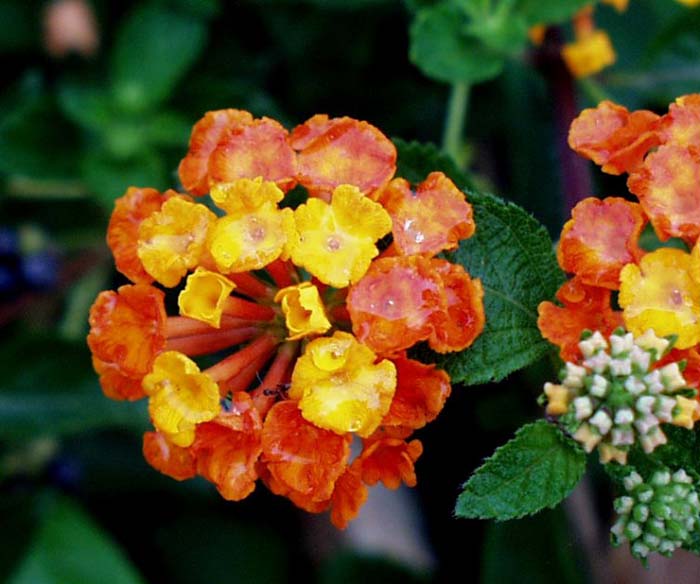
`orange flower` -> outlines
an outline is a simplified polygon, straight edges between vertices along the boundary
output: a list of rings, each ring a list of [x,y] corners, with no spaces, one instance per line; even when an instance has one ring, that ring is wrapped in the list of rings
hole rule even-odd
[[[107,363],[92,355],[92,364],[95,371],[99,376],[99,382],[105,396],[111,399],[118,400],[134,401],[145,397],[141,384],[141,378],[132,378],[124,375],[121,371],[120,366],[114,363]]]
[[[146,432],[143,437],[143,451],[144,457],[151,466],[160,472],[176,480],[180,481],[194,477],[196,473],[196,469],[195,458],[191,449],[180,447],[170,442],[165,436],[158,432]]]
[[[331,501],[331,521],[336,528],[345,529],[350,521],[358,515],[361,508],[367,500],[368,491],[362,480],[358,464],[353,464],[342,474],[336,482]]]
[[[262,451],[261,439],[262,431],[262,422],[250,396],[244,392],[235,392],[233,396],[230,410],[222,412],[211,421],[197,425],[195,440],[191,448],[196,457],[198,473],[216,485],[219,492],[225,499],[237,501],[245,498],[254,490],[257,478],[256,463]]]
[[[631,171],[638,167],[649,150],[662,142],[655,128],[660,116],[649,111],[641,110],[630,113],[626,108],[608,101],[603,101],[595,108],[583,110],[571,125],[568,140],[570,147],[581,155],[601,166],[604,172],[616,175]]]
[[[471,237],[475,230],[471,205],[466,201],[463,193],[442,172],[433,172],[417,188],[415,193],[411,192],[410,184],[404,179],[398,178],[391,181],[381,195],[381,202],[392,218],[393,226],[392,232],[395,246],[401,254],[426,254],[432,256],[444,250],[456,248],[460,240]]]
[[[421,428],[438,416],[451,392],[450,379],[446,372],[440,369],[436,369],[435,365],[427,365],[415,360],[402,356],[392,359],[397,371],[397,388],[389,411],[382,421],[383,426],[399,426],[414,429]]]
[[[365,483],[371,486],[380,481],[389,489],[397,489],[403,481],[409,487],[415,486],[417,482],[414,466],[415,461],[419,458],[423,450],[420,440],[413,440],[408,443],[403,440],[391,438],[382,438],[378,440],[366,443],[362,453],[359,458],[361,469],[362,478]]]
[[[353,325],[353,332],[358,339],[379,354],[387,354],[403,350],[428,337],[434,332],[431,318],[436,312],[443,313],[448,307],[442,279],[434,270],[429,260],[419,256],[398,256],[382,258],[374,261],[363,278],[349,290],[347,304]]]
[[[665,144],[647,156],[643,165],[629,176],[628,185],[631,192],[637,195],[659,238],[664,241],[671,237],[679,237],[694,243],[700,234],[700,154],[692,147],[686,147],[673,144]]]
[[[669,105],[669,112],[661,118],[659,126],[659,133],[665,143],[673,143],[679,146],[691,146],[700,147],[700,94],[692,94],[677,98],[674,104]]]
[[[145,271],[137,252],[138,231],[142,221],[160,208],[168,198],[177,194],[170,190],[161,195],[157,190],[149,188],[142,188],[130,187],[123,196],[115,200],[115,207],[111,216],[107,232],[107,242],[114,256],[117,269],[134,283],[148,284],[153,282],[153,277]]]
[[[164,306],[164,293],[149,285],[138,284],[121,286],[117,291],[106,291],[100,293],[91,308],[89,317],[90,329],[87,341],[92,353],[98,360],[98,366],[104,375],[108,369],[132,380],[140,380],[150,371],[155,358],[165,346],[164,328],[166,317]]]
[[[324,503],[330,499],[336,482],[345,469],[350,453],[351,434],[340,435],[328,430],[319,428],[303,418],[295,401],[285,401],[274,405],[268,413],[264,423],[262,435],[262,459],[274,480],[284,488],[294,491],[311,502]]]
[[[344,184],[356,186],[363,194],[371,194],[385,185],[395,174],[397,153],[393,144],[384,134],[371,124],[346,117],[329,119],[327,115],[318,114],[294,129],[290,137],[290,144],[298,153],[298,181],[307,188],[312,196],[328,195],[337,187]]]
[[[614,289],[619,289],[619,273],[626,263],[636,263],[644,253],[638,246],[638,241],[646,219],[639,205],[616,197],[611,197],[601,200],[591,197],[578,203],[572,212],[572,218],[564,226],[557,251],[558,262],[565,271],[576,274],[584,284]]]
[[[559,347],[562,361],[576,361],[581,355],[578,345],[581,334],[584,330],[600,331],[604,335],[610,335],[612,331],[623,324],[621,312],[614,311],[610,305],[611,292],[607,289],[587,285],[578,278],[573,278],[561,286],[556,295],[557,300],[562,303],[563,308],[548,301],[540,303],[538,307],[538,326],[543,337]]]

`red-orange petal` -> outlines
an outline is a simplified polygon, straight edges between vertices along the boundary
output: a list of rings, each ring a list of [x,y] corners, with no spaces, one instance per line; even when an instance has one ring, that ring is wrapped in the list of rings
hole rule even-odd
[[[433,172],[419,185],[414,193],[406,180],[401,178],[393,179],[381,193],[381,202],[392,218],[393,227],[392,231],[394,243],[401,254],[426,254],[432,256],[444,250],[456,248],[460,240],[471,237],[475,230],[472,207],[465,199],[464,195],[449,178],[440,172]]]
[[[154,359],[165,346],[165,327],[166,317],[163,292],[149,285],[138,284],[121,286],[117,291],[105,291],[99,294],[90,310],[89,321],[91,328],[87,338],[88,344],[94,356],[102,362],[115,365],[121,374],[132,379],[140,379],[150,371]]]
[[[389,411],[382,420],[382,426],[397,426],[414,429],[420,428],[436,418],[442,409],[451,392],[451,385],[449,376],[445,371],[436,368],[435,364],[426,364],[401,356],[392,360],[397,370],[397,387]]]
[[[630,113],[627,109],[609,101],[603,101],[597,107],[583,110],[571,125],[568,139],[570,147],[583,156],[602,166],[602,171],[616,175],[634,170],[641,162],[645,154],[652,148],[661,143],[661,139],[657,131],[659,116],[649,111],[641,110]]]
[[[253,117],[249,112],[235,109],[226,109],[207,112],[194,126],[191,134],[188,153],[179,165],[179,175],[184,188],[193,195],[203,195],[209,192],[210,184],[210,176],[209,172],[211,155],[226,134],[233,129],[247,126],[253,122]]]
[[[161,195],[157,190],[150,188],[144,188],[130,187],[122,197],[116,199],[114,211],[111,216],[107,231],[107,243],[113,254],[117,269],[134,283],[150,284],[154,279],[145,271],[137,253],[138,233],[141,222],[153,213],[159,210],[164,202],[175,192],[169,191]]]
[[[362,479],[367,484],[371,486],[380,481],[389,489],[397,489],[403,483],[410,487],[416,486],[417,481],[414,466],[415,462],[422,453],[423,447],[419,440],[406,441],[397,439],[385,438],[366,444],[364,449],[358,460],[361,468]]]
[[[692,94],[677,98],[674,104],[670,105],[668,113],[661,118],[659,132],[662,138],[665,143],[673,143],[680,146],[691,146],[700,147],[700,94]]]
[[[158,432],[146,432],[143,437],[143,453],[146,460],[153,468],[166,475],[179,481],[194,477],[196,473],[196,469],[195,458],[190,448],[186,448],[180,447],[169,442],[165,436]]]
[[[296,165],[296,154],[288,144],[288,131],[276,121],[268,118],[261,118],[246,125],[233,128],[224,135],[212,154],[209,167],[210,179],[215,182],[230,182],[243,178],[255,179],[262,176],[264,180],[275,182],[285,193],[295,185]]]
[[[431,261],[421,256],[397,256],[382,258],[374,261],[363,278],[349,290],[347,301],[347,306],[351,317],[353,332],[358,339],[378,354],[389,354],[406,349],[419,341],[427,339],[433,332],[432,315],[437,312],[444,313],[447,303],[442,277],[433,268]]]
[[[257,477],[256,463],[262,451],[261,437],[262,433],[262,420],[250,396],[244,392],[233,393],[232,403],[229,410],[221,412],[214,420],[197,425],[195,440],[191,448],[196,457],[198,474],[215,484],[223,498],[235,501],[242,500],[254,490]]]
[[[483,288],[479,279],[472,279],[461,265],[452,263],[441,259],[433,258],[430,260],[433,271],[440,276],[441,282],[447,305],[445,310],[433,313],[430,318],[433,325],[433,329],[428,339],[428,343],[432,349],[440,353],[459,351],[463,350],[470,346],[482,332],[485,324],[485,313],[483,303]]]
[[[263,453],[262,459],[275,481],[311,502],[325,502],[330,499],[336,482],[345,469],[350,453],[351,434],[339,435],[329,430],[318,428],[303,418],[296,402],[292,401],[284,401],[274,405],[268,413],[263,427],[262,440]]]
[[[99,376],[99,382],[105,396],[111,399],[118,400],[134,401],[146,397],[142,387],[142,377],[133,378],[125,376],[121,371],[119,366],[115,364],[102,361],[93,355],[92,360],[93,367],[95,371]]]
[[[647,156],[642,166],[630,176],[627,183],[630,191],[636,195],[660,239],[664,241],[671,237],[679,237],[694,243],[700,235],[700,153],[693,147],[686,147],[673,144],[665,144]]]
[[[590,286],[584,283],[578,277],[562,284],[555,297],[563,304],[563,308],[549,301],[542,302],[538,307],[538,326],[543,337],[559,347],[562,361],[575,361],[581,357],[578,345],[583,330],[599,331],[605,336],[609,336],[616,327],[623,326],[622,313],[611,308],[610,304],[611,290],[603,288]]]
[[[332,524],[339,529],[345,529],[350,521],[357,517],[361,508],[367,500],[368,492],[367,488],[362,480],[358,464],[353,464],[340,476],[336,483],[331,500],[331,512],[330,516]]]
[[[646,223],[646,218],[640,205],[615,197],[609,197],[602,200],[591,197],[579,202],[572,212],[572,218],[564,226],[557,251],[558,262],[565,271],[575,274],[586,284],[608,288],[615,290],[620,289],[619,274],[624,265],[637,262],[644,253],[638,246],[640,234]]]
[[[393,144],[380,130],[368,123],[347,117],[333,118],[320,114],[314,116],[294,129],[291,134],[289,142],[294,149],[298,151],[298,181],[314,196],[329,195],[338,185],[347,184],[357,186],[363,194],[370,194],[387,184],[395,173],[397,153]]]

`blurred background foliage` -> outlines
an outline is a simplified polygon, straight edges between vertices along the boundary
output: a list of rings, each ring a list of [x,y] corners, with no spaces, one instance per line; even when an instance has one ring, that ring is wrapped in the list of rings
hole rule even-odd
[[[450,106],[456,83],[470,87],[464,134],[458,123],[459,162],[473,184],[522,204],[556,235],[565,212],[562,169],[562,98],[572,99],[579,109],[608,96],[630,107],[664,108],[673,97],[700,88],[700,10],[689,10],[669,0],[632,0],[626,14],[600,5],[596,22],[609,32],[618,54],[617,64],[596,77],[576,84],[558,69],[550,47],[534,48],[527,40],[527,27],[541,21],[558,24],[557,35],[570,36],[567,20],[582,1],[472,0],[128,0],[0,0],[0,85],[0,525],[0,581],[11,584],[261,582],[419,582],[447,580],[453,571],[487,582],[585,582],[590,572],[578,534],[562,510],[495,526],[452,518],[454,500],[468,473],[521,423],[538,415],[535,399],[550,364],[539,363],[501,383],[468,390],[456,387],[441,418],[421,433],[426,452],[417,464],[419,483],[399,512],[418,516],[417,526],[399,517],[381,518],[386,540],[412,524],[424,555],[420,561],[378,545],[363,545],[360,529],[339,535],[328,528],[326,517],[309,517],[260,489],[243,503],[228,504],[203,482],[177,483],[152,471],[141,457],[141,434],[148,424],[144,404],[115,403],[102,397],[85,343],[87,312],[97,292],[125,282],[114,270],[103,238],[113,202],[130,185],[164,188],[177,185],[177,164],[186,151],[191,125],[207,110],[233,107],[273,117],[290,127],[318,112],[366,119],[391,136],[441,144],[449,132]],[[609,177],[590,187],[597,194],[624,194],[624,182]]]

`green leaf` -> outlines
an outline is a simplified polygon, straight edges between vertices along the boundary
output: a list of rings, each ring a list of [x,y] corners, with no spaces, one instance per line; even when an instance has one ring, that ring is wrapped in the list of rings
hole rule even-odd
[[[567,437],[555,426],[545,421],[541,420],[522,427],[510,441],[496,451],[472,476],[466,483],[458,499],[455,512],[458,517],[506,520],[533,514],[545,508],[552,508],[568,495],[584,474],[586,463],[586,455],[573,440]]]
[[[499,199],[491,195],[468,192],[467,197],[474,209],[476,232],[474,236],[462,242],[456,251],[445,254],[450,261],[461,264],[474,277],[480,278],[484,289],[484,303],[486,318],[485,330],[468,350],[438,357],[439,365],[447,370],[453,380],[471,385],[501,380],[511,373],[534,362],[553,348],[541,335],[537,325],[537,306],[542,301],[552,298],[564,278],[556,260],[551,240],[547,232],[532,216],[516,205]]]
[[[145,582],[124,554],[104,531],[83,511],[74,503],[65,498],[60,498],[52,504],[45,522],[39,530],[28,552],[15,573],[9,580],[7,584],[59,584],[76,583],[125,584],[141,584]]]
[[[382,557],[355,553],[348,551],[340,551],[324,561],[320,567],[318,580],[319,584],[344,584],[350,582],[361,582],[365,584],[425,584],[430,581],[427,575],[412,570],[391,559]]]
[[[582,560],[575,544],[575,536],[568,525],[565,513],[559,508],[554,510],[543,512],[534,517],[500,523],[490,523],[487,528],[484,540],[481,582],[485,584],[582,584],[587,581],[582,570]]]
[[[203,21],[155,4],[147,4],[137,7],[119,31],[111,64],[114,93],[118,103],[127,111],[143,111],[158,105],[170,95],[176,85],[203,50],[207,31]]]
[[[520,14],[525,17],[528,25],[545,24],[557,24],[568,20],[580,9],[587,4],[591,4],[591,0],[517,0],[516,11]]]
[[[58,104],[65,115],[75,123],[85,128],[98,132],[102,131],[106,125],[110,123],[115,114],[111,96],[103,89],[83,82],[77,81],[63,83],[58,89]]]
[[[428,76],[438,80],[450,83],[462,82],[472,84],[485,81],[495,77],[501,72],[505,62],[505,55],[484,45],[480,39],[465,32],[466,16],[457,5],[448,2],[420,10],[417,14],[410,29],[411,44],[410,51],[410,59]]]

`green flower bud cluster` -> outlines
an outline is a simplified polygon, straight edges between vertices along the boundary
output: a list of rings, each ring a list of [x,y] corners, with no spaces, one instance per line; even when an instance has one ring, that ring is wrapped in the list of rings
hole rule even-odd
[[[669,557],[674,550],[686,543],[700,520],[700,501],[692,478],[682,469],[672,474],[667,468],[655,472],[646,483],[637,472],[630,473],[623,481],[626,494],[615,500],[614,507],[619,516],[611,531],[612,544],[617,546],[626,541],[630,542],[631,554],[640,559],[645,559],[653,551]]]
[[[544,388],[548,415],[561,416],[560,423],[589,453],[598,446],[601,462],[606,463],[613,460],[626,465],[628,450],[638,442],[647,454],[668,440],[661,428],[661,423],[670,423],[692,429],[698,405],[682,374],[682,365],[675,362],[654,369],[655,363],[670,350],[672,343],[669,339],[657,337],[651,330],[636,338],[619,328],[607,340],[601,333],[585,331],[579,344],[583,359],[579,364],[567,362],[560,375],[561,384],[546,383]]]

